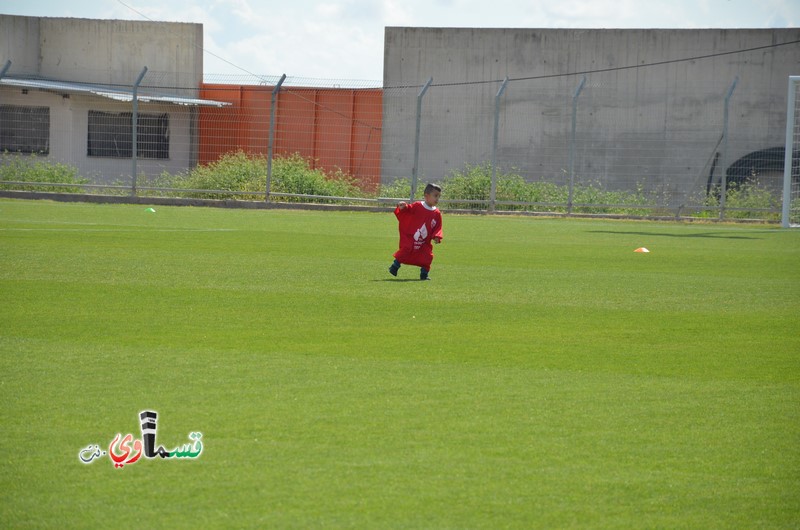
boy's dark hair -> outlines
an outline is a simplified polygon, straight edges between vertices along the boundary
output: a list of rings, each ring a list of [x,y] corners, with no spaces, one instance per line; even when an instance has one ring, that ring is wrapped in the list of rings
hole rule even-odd
[[[442,189],[440,185],[431,183],[428,183],[425,188],[424,190],[424,194],[426,194],[430,193],[435,190],[440,192],[441,194],[442,190]]]

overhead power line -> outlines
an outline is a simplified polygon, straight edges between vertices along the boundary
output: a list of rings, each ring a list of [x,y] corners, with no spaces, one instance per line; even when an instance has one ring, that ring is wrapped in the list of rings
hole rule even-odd
[[[618,71],[643,68],[677,63],[694,61],[729,55],[739,54],[785,46],[800,44],[800,40],[796,40],[787,42],[767,45],[750,48],[728,51],[675,59],[659,61],[648,63],[579,71],[563,73],[544,74],[538,75],[513,78],[509,78],[509,81],[520,81],[564,77]],[[449,86],[492,83],[504,82],[503,78],[493,80],[443,83],[434,83],[430,86]]]

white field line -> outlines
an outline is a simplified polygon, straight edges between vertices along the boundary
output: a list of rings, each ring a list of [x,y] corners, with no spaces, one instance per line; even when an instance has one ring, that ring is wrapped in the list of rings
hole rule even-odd
[[[139,232],[143,231],[152,232],[234,232],[238,229],[214,228],[177,228],[169,229],[143,227],[138,228],[73,228],[45,227],[39,228],[7,227],[0,227],[0,231],[11,232],[34,232],[38,231],[61,232]]]

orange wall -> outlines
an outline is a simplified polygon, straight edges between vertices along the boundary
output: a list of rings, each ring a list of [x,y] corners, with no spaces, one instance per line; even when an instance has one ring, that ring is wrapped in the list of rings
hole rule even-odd
[[[297,153],[309,160],[310,166],[333,173],[337,168],[357,178],[364,190],[375,191],[380,183],[382,107],[382,89],[292,88],[284,88],[279,92],[276,103],[274,150],[275,157]],[[204,164],[215,161],[223,154],[240,149],[252,154],[268,154],[270,105],[273,86],[202,84],[200,98],[229,102],[230,106],[222,108],[201,107],[199,125],[200,136],[199,161]]]

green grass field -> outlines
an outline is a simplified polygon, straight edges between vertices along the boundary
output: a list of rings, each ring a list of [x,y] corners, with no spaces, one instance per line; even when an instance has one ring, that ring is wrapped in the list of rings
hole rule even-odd
[[[798,528],[800,513],[800,232],[769,227],[446,215],[444,244],[437,247],[430,283],[417,281],[418,269],[404,266],[396,279],[386,272],[398,239],[392,213],[230,210],[129,205],[102,205],[0,200],[0,426],[0,519],[3,527],[322,528]],[[139,435],[139,411],[158,411],[158,442],[169,448],[187,442],[189,432],[202,432],[203,452],[197,459],[143,459],[116,470],[108,455],[83,465],[78,452],[94,442],[106,449],[117,433]]]

